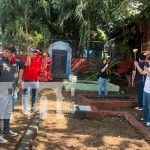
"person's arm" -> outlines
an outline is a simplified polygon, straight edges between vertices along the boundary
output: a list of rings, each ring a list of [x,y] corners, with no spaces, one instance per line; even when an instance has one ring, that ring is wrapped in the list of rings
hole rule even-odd
[[[31,57],[29,56],[27,56],[27,59],[25,63],[25,66],[30,66],[31,62]]]
[[[137,61],[135,61],[134,64],[138,71],[141,75],[145,75],[146,74],[145,69],[143,71],[140,66],[139,66]]]
[[[23,77],[24,69],[20,69],[19,71],[18,78],[18,87],[21,87],[23,79]]]
[[[25,65],[26,64],[22,61],[19,62],[19,67],[18,80],[18,87],[20,88],[22,84],[24,71]]]
[[[135,85],[135,80],[136,72],[135,69],[132,73],[132,87],[136,86]]]
[[[29,45],[27,48],[27,58],[25,64],[25,66],[30,66],[31,62],[30,52],[32,47],[32,45]]]
[[[106,68],[107,70],[108,64],[104,65],[106,66],[100,71],[105,72]]]

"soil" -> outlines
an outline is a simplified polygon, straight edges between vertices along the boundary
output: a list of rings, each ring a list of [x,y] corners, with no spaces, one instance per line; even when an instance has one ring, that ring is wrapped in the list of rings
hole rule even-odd
[[[8,141],[8,143],[4,144],[0,144],[0,150],[15,150],[22,138],[23,138],[24,134],[33,118],[34,114],[32,114],[29,116],[28,117],[22,114],[22,110],[21,103],[22,102],[18,101],[14,111],[11,116],[11,130],[18,133],[19,135],[16,137],[5,137]]]
[[[87,119],[81,120],[74,118],[73,114],[69,113],[65,113],[61,116],[57,115],[55,111],[57,105],[56,100],[56,96],[54,92],[50,90],[44,90],[39,94],[38,100],[42,96],[47,96],[48,102],[48,111],[46,120],[41,120],[38,132],[32,144],[32,149],[37,150],[150,150],[150,145],[147,140],[122,117],[100,117],[96,120],[89,120]],[[18,137],[12,139],[8,139],[9,142],[6,144],[0,144],[0,150],[15,150],[23,137],[26,130],[28,126],[32,121],[33,113],[29,118],[23,115],[21,111],[21,103],[22,102],[18,101],[14,111],[13,116],[11,120],[11,127],[13,131],[20,133]],[[68,97],[63,97],[63,101],[61,104],[62,110],[70,110],[70,102],[74,102],[80,105],[81,99],[77,97],[72,97],[66,96]],[[137,118],[142,115],[142,112],[136,110],[132,108],[121,108],[121,110],[127,111],[132,114]],[[38,101],[38,107],[40,103]],[[114,110],[120,110],[119,108]]]
[[[40,122],[39,130],[37,135],[33,143],[32,148],[36,150],[93,150],[123,150],[121,149],[128,150],[149,150],[150,146],[148,142],[141,134],[128,123],[128,121],[121,117],[100,117],[96,120],[89,120],[87,119],[81,120],[74,118],[72,114],[64,114],[60,117],[55,113],[51,111],[48,111],[48,118]],[[64,97],[62,104],[62,109],[67,110],[65,109],[70,109],[70,101],[75,101],[75,103],[80,103],[80,98],[74,97]],[[56,103],[55,96],[54,92],[50,91],[44,94],[48,94],[49,100],[48,105],[49,103],[49,109],[56,108]],[[131,108],[122,109],[128,111],[136,117],[138,118],[142,113]]]

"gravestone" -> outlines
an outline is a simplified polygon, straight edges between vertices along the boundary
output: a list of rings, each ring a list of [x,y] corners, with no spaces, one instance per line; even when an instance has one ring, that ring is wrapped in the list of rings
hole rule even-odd
[[[56,42],[50,45],[49,50],[48,48],[49,56],[53,61],[52,66],[52,72],[53,78],[68,78],[71,72],[71,49],[68,43],[62,42],[63,41],[59,41],[57,42]]]
[[[62,49],[61,54],[59,50],[53,50],[52,59],[53,60],[55,60],[55,63],[53,63],[52,68],[52,72],[55,77],[59,77],[61,73],[61,77],[65,77],[66,75],[66,70],[67,56],[67,51],[63,50]]]

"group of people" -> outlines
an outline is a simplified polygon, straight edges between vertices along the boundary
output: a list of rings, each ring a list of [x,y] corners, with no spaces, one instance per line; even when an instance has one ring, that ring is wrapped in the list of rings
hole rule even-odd
[[[135,85],[137,95],[138,97],[138,107],[134,108],[138,110],[143,110],[144,114],[142,118],[140,118],[140,121],[144,122],[146,127],[150,128],[150,56],[149,58],[145,58],[147,57],[143,54],[141,52],[139,55],[139,59],[138,63],[137,61],[134,62],[134,66],[135,66],[133,70],[132,77],[132,84],[133,88]]]
[[[3,55],[0,59],[0,112],[0,143],[7,143],[7,141],[5,137],[10,136],[14,137],[18,135],[18,133],[13,132],[10,128],[10,117],[14,107],[17,97],[17,95],[18,89],[22,88],[23,90],[23,94],[22,98],[23,104],[23,114],[28,115],[30,111],[35,112],[36,112],[36,102],[38,91],[39,85],[39,81],[51,81],[52,79],[52,74],[50,69],[50,65],[52,62],[52,60],[48,58],[48,52],[46,51],[44,52],[42,57],[39,53],[39,50],[34,47],[30,45],[27,48],[27,56],[25,60],[23,61],[19,59],[17,59],[14,55],[16,50],[14,46],[12,45],[8,45],[4,47],[3,51]],[[32,94],[31,97],[31,111],[29,105],[30,89]]]
[[[140,121],[144,122],[146,127],[150,128],[150,57],[148,58],[145,57],[147,56],[142,53],[139,53],[138,57],[139,61],[134,61],[134,67],[132,73],[132,87],[135,87],[138,99],[138,107],[135,107],[135,109],[139,110],[143,110],[144,114],[142,118],[140,118]],[[101,96],[102,94],[102,89],[104,86],[104,95],[108,95],[108,75],[107,71],[108,65],[109,67],[108,61],[105,57],[98,66],[98,95]]]

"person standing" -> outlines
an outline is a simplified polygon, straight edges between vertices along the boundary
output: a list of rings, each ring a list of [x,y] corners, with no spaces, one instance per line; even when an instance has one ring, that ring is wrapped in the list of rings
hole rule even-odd
[[[108,75],[107,71],[108,65],[108,60],[105,58],[103,58],[99,66],[98,67],[98,95],[101,96],[102,92],[102,87],[104,87],[104,95],[106,95],[107,97],[108,93]]]
[[[36,112],[36,101],[38,92],[39,84],[39,74],[41,67],[41,62],[39,58],[37,57],[36,57],[38,50],[35,48],[31,46],[28,46],[27,51],[28,51],[28,55],[26,61],[25,61],[24,78],[23,96],[22,99],[23,97],[23,113],[27,115],[29,114],[29,105],[30,93],[30,89],[32,94],[31,97],[31,110],[32,112]]]
[[[141,75],[145,75],[146,73],[146,78],[144,88],[143,97],[143,101],[144,117],[144,122],[146,123],[146,127],[150,128],[150,58],[147,59],[148,63],[148,67],[145,66],[143,71],[142,69],[141,69],[139,65],[136,61],[134,63]]]
[[[144,85],[146,77],[146,75],[139,74],[141,73],[139,71],[136,67],[135,65],[133,72],[132,73],[132,87],[135,87],[136,88],[136,92],[138,97],[138,107],[135,107],[135,109],[140,110],[144,109],[143,108],[143,93]],[[144,66],[146,65],[145,61],[145,57],[142,52],[141,54],[140,52],[139,57],[138,66],[143,70],[144,70]]]
[[[15,48],[13,45],[8,45],[4,47],[3,53],[3,57],[1,58],[0,59],[0,83],[5,85],[9,87],[9,89],[6,88],[6,90],[4,87],[0,86],[0,118],[2,122],[3,120],[3,129],[1,125],[0,128],[0,143],[7,143],[7,140],[2,136],[4,135],[16,137],[15,136],[19,135],[11,130],[10,129],[10,117],[13,107],[13,101],[12,96],[17,86],[21,86],[22,82],[23,73],[24,69],[24,65],[22,61],[13,57],[13,53],[14,53],[16,49]]]

